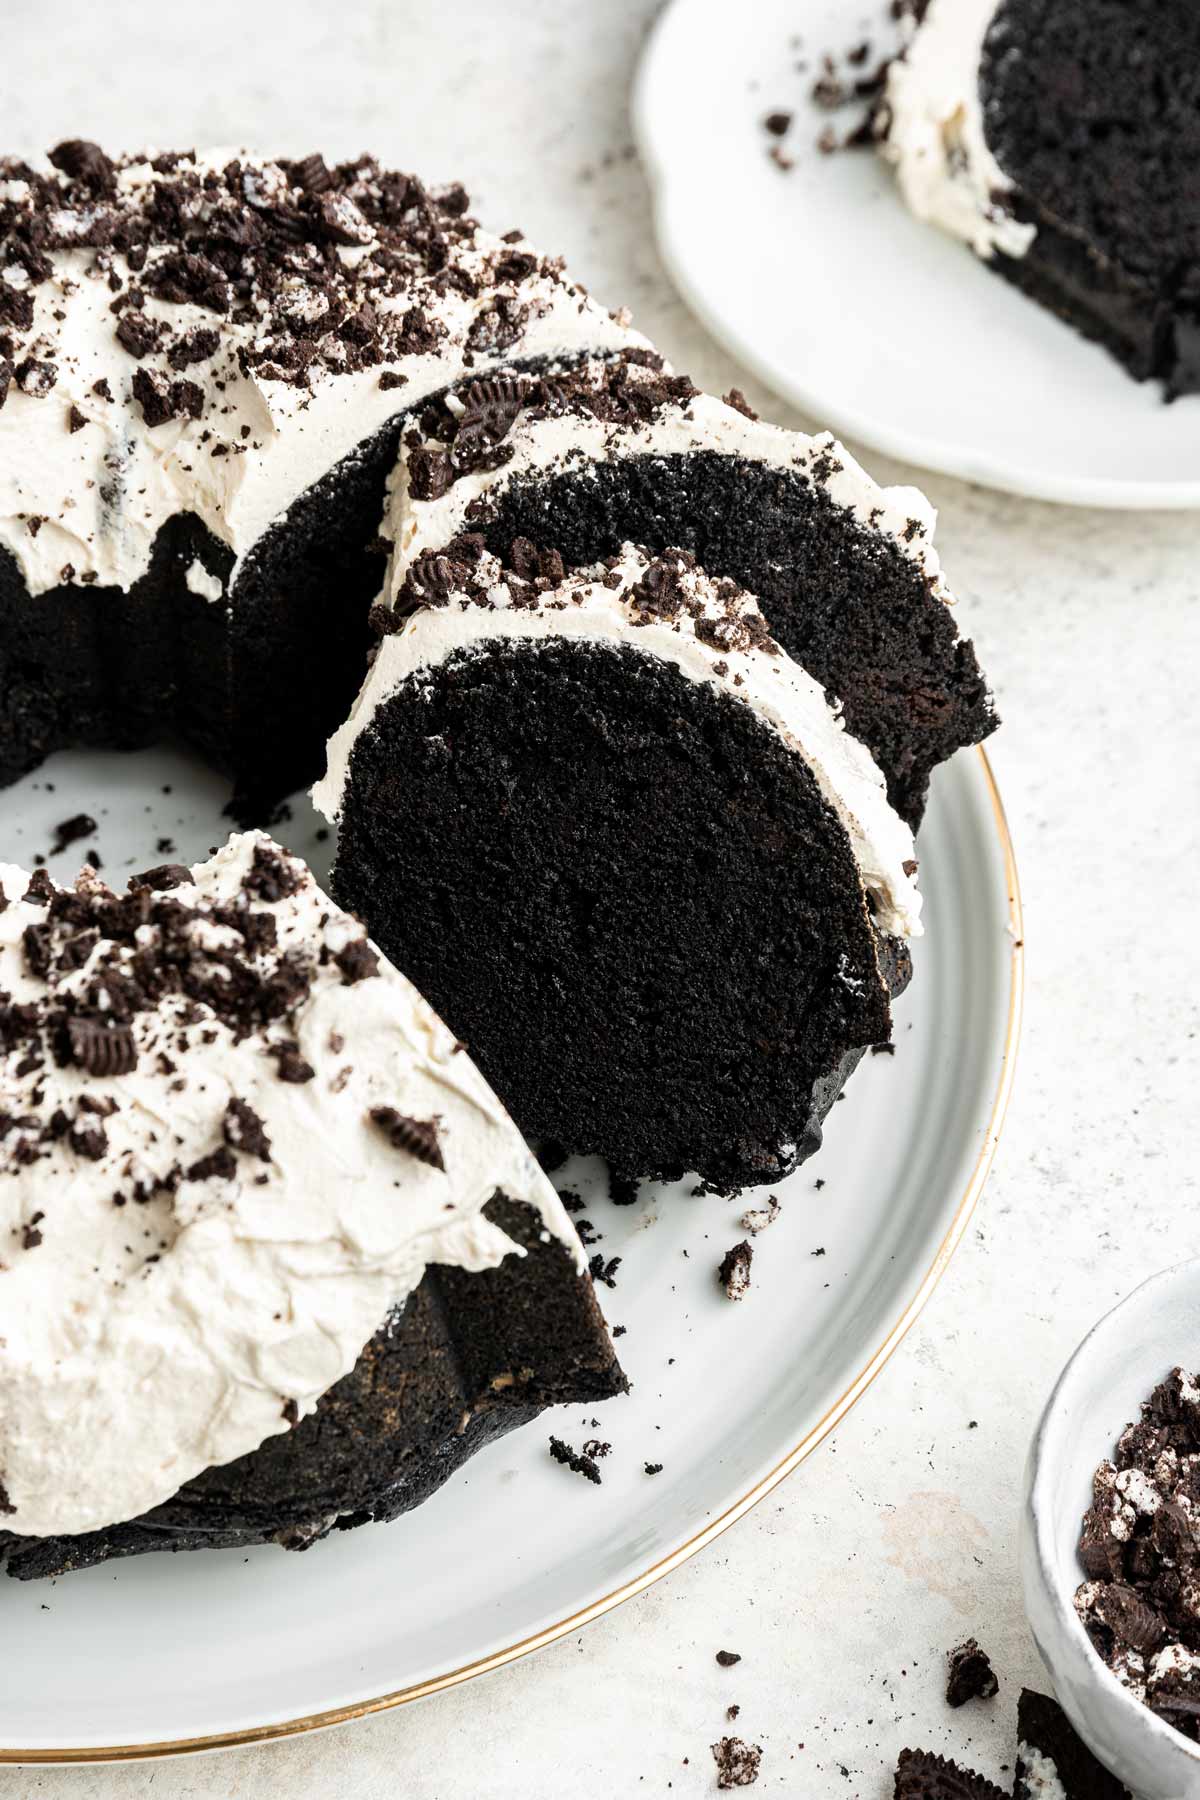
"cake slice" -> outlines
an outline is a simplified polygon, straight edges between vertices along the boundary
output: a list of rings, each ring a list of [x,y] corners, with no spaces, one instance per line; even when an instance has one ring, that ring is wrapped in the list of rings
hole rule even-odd
[[[318,153],[291,162],[231,150],[112,158],[94,144],[72,139],[35,162],[0,158],[0,782],[11,781],[64,743],[128,748],[179,735],[235,780],[240,813],[257,815],[319,773],[326,738],[343,718],[365,671],[367,611],[380,586],[379,529],[384,490],[404,417],[452,381],[505,367],[535,368],[643,342],[516,232],[497,237],[477,226],[461,186],[431,188],[366,156],[330,168]]]
[[[71,889],[0,865],[0,1555],[14,1576],[46,1575],[135,1551],[276,1542],[302,1548],[331,1529],[395,1515],[422,1500],[477,1446],[557,1401],[598,1401],[624,1387],[570,1221],[541,1171],[462,1047],[352,920],[329,902],[304,865],[259,833],[235,838],[205,865],[147,870],[119,897],[87,869]]]
[[[888,804],[881,774],[812,678],[779,649],[752,599],[731,580],[711,578],[685,550],[657,556],[630,546],[598,567],[567,573],[560,553],[517,539],[503,561],[471,534],[411,565],[352,716],[334,740],[315,802],[340,828],[333,891],[423,989],[471,1051],[527,1137],[602,1156],[624,1177],[696,1174],[723,1187],[776,1180],[819,1147],[822,1120],[864,1049],[890,1036],[890,997],[908,976],[906,938],[920,930],[913,836]]]
[[[756,595],[777,641],[818,680],[885,773],[892,803],[915,830],[921,819],[932,769],[960,747],[983,740],[997,723],[971,644],[959,637],[932,538],[935,514],[915,488],[880,488],[829,434],[810,437],[758,420],[737,396],[721,401],[668,372],[655,353],[637,347],[554,375],[466,381],[420,411],[417,425],[406,430],[389,494],[386,536],[393,547],[391,591],[401,589],[412,563],[468,530],[499,555],[520,536],[558,548],[568,567],[586,567],[632,541],[656,551],[684,547],[715,577],[730,577]]]
[[[1169,397],[1200,391],[1200,218],[1194,174],[1200,154],[1200,12],[1187,0],[1150,5],[1121,0],[928,0],[914,9],[917,24],[905,52],[890,66],[879,122],[884,153],[895,166],[902,196],[915,213],[966,242],[991,268],[1106,348],[1139,380],[1159,379]]]

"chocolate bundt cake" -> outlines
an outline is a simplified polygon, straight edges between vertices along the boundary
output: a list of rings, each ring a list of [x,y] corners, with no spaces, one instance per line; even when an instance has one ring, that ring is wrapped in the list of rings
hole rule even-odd
[[[915,9],[916,28],[903,55],[891,65],[879,121],[884,153],[895,165],[902,194],[913,211],[963,239],[994,270],[1109,350],[1137,380],[1159,379],[1168,397],[1200,392],[1200,214],[1195,173],[1200,154],[1200,10],[1184,0],[929,0]]]
[[[596,1402],[625,1386],[569,1221],[556,1195],[461,1045],[355,924],[328,901],[303,864],[255,833],[235,839],[206,865],[150,869],[118,896],[88,869],[71,888],[0,865],[0,1320],[0,1556],[13,1576],[45,1575],[140,1551],[275,1542],[300,1549],[331,1530],[397,1514],[425,1498],[479,1445],[560,1400]]]
[[[654,352],[635,348],[560,374],[462,383],[419,411],[418,427],[405,432],[389,498],[385,536],[394,547],[394,585],[418,557],[443,548],[463,530],[478,534],[499,555],[519,536],[558,548],[568,567],[586,567],[632,541],[656,551],[684,547],[714,576],[730,577],[757,596],[777,641],[818,680],[884,771],[892,803],[914,829],[921,822],[931,770],[960,747],[983,740],[996,726],[991,700],[970,643],[959,637],[932,538],[934,514],[914,488],[881,489],[833,438],[789,432],[755,417],[738,395],[722,402],[667,371]]]
[[[890,1036],[889,1000],[909,971],[903,939],[920,928],[913,836],[888,804],[881,774],[812,679],[777,646],[754,602],[731,580],[710,578],[685,550],[656,556],[630,546],[594,569],[566,572],[561,554],[518,539],[503,562],[474,534],[415,560],[396,593],[368,679],[347,725],[335,737],[315,802],[340,827],[333,891],[423,989],[465,1042],[527,1136],[604,1157],[624,1176],[697,1174],[722,1187],[776,1180],[819,1147],[823,1118],[864,1049]]]
[[[501,367],[541,367],[642,342],[515,233],[496,238],[476,226],[461,187],[431,189],[366,157],[329,169],[319,155],[279,163],[238,152],[110,158],[92,143],[64,142],[40,165],[0,158],[0,782],[13,780],[62,744],[134,747],[174,733],[233,776],[242,814],[259,813],[319,774],[325,741],[344,717],[365,669],[367,611],[382,579],[377,547],[384,486],[405,415],[449,383]]]

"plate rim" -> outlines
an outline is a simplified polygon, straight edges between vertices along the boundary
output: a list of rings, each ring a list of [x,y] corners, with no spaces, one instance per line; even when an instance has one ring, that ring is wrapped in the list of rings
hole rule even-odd
[[[1003,860],[1010,942],[1010,980],[1006,1025],[998,1078],[980,1152],[954,1214],[916,1290],[856,1376],[815,1425],[775,1465],[682,1544],[605,1595],[532,1634],[466,1664],[382,1695],[260,1726],[177,1739],[98,1746],[0,1748],[0,1767],[119,1763],[170,1758],[277,1741],[386,1712],[458,1686],[521,1659],[586,1626],[655,1584],[718,1538],[791,1474],[831,1433],[871,1385],[924,1309],[964,1236],[990,1172],[1006,1116],[1013,1084],[1024,999],[1024,937],[1023,910],[1015,852],[1003,802],[986,750],[979,744],[976,750]]]
[[[1067,505],[1118,511],[1183,511],[1200,509],[1200,479],[1150,482],[1104,477],[1059,476],[1036,471],[1026,472],[985,451],[891,426],[810,388],[807,382],[760,355],[752,341],[710,304],[693,277],[673,225],[674,199],[679,190],[654,101],[662,65],[669,62],[670,32],[678,27],[678,16],[712,0],[669,0],[647,38],[635,73],[630,106],[633,133],[650,188],[656,246],[672,283],[689,309],[711,335],[772,392],[836,430],[884,454],[924,469],[1021,497]]]

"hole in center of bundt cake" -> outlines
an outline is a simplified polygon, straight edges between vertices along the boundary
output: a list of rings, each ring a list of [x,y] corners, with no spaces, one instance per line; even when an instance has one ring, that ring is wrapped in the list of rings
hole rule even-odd
[[[890,1018],[850,842],[804,761],[743,703],[632,647],[554,639],[493,641],[410,678],[384,704],[355,747],[344,799],[335,890],[462,1038],[528,1137],[554,1139],[574,1152],[599,1153],[628,1175],[694,1171],[722,1183],[774,1179],[815,1144],[846,1053],[888,1036]]]

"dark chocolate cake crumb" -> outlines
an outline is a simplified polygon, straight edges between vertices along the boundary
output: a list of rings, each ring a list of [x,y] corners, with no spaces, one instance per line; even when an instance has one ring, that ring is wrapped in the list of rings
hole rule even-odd
[[[608,1181],[609,1197],[613,1204],[619,1206],[630,1206],[637,1203],[639,1196],[639,1184],[636,1178],[621,1175],[610,1169]]]
[[[948,1653],[948,1672],[946,1699],[951,1708],[959,1708],[971,1699],[990,1699],[997,1694],[999,1685],[988,1655],[980,1647],[975,1638],[970,1638]]]
[[[550,1453],[554,1460],[599,1486],[602,1479],[595,1457],[574,1450],[560,1438],[553,1436],[549,1440]]]
[[[81,813],[60,822],[55,828],[55,835],[48,854],[53,857],[61,854],[71,845],[96,832],[98,828],[95,820],[86,813]]]
[[[616,1287],[616,1272],[623,1260],[619,1255],[606,1260],[598,1251],[589,1261],[589,1272],[594,1282],[600,1283],[611,1289]]]
[[[742,1660],[741,1654],[726,1650],[719,1650],[715,1656],[716,1663],[724,1668],[732,1667]]]
[[[770,135],[777,138],[785,136],[792,123],[792,113],[787,111],[775,111],[766,115],[763,121],[763,128]]]
[[[644,1472],[648,1477],[662,1472],[664,1465],[661,1463],[654,1463],[646,1462],[644,1465]]]
[[[762,1746],[749,1744],[737,1737],[726,1736],[710,1747],[717,1766],[717,1787],[722,1791],[753,1785],[758,1779],[762,1755]]]
[[[737,1301],[743,1300],[750,1288],[753,1251],[751,1244],[745,1239],[734,1246],[726,1253],[717,1270],[717,1279],[730,1300]]]
[[[562,1144],[554,1141],[544,1141],[538,1148],[536,1153],[538,1162],[544,1173],[550,1175],[562,1168],[569,1159],[569,1154]]]
[[[371,1109],[370,1118],[385,1134],[394,1147],[407,1153],[418,1161],[444,1172],[445,1164],[439,1141],[436,1121],[420,1120],[403,1115],[390,1106],[378,1106]]]

